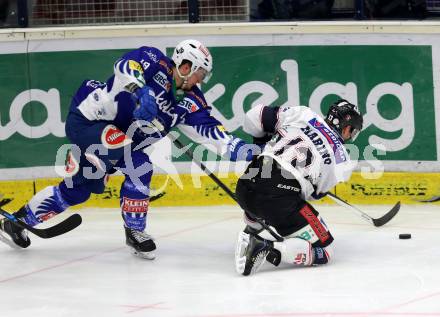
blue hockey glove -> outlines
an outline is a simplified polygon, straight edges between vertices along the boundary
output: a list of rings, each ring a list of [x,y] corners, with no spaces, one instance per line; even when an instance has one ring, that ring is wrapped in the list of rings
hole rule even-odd
[[[242,139],[235,137],[234,137],[229,141],[228,146],[228,151],[230,158],[231,161],[244,161],[242,160],[251,161],[253,156],[254,155],[262,153],[260,147],[254,144],[249,144],[245,143]]]
[[[132,99],[137,105],[133,113],[133,118],[140,120],[144,120],[150,122],[156,117],[158,112],[158,108],[154,94],[150,87],[146,86],[138,89],[132,94]]]

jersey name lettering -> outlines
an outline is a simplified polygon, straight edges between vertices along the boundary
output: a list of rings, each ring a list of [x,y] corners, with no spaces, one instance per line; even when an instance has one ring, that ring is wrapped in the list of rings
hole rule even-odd
[[[347,161],[346,155],[345,155],[342,142],[341,142],[339,137],[315,118],[311,119],[308,123],[325,137],[332,148],[335,156],[336,165],[337,164]]]
[[[332,163],[331,157],[326,148],[323,141],[316,132],[315,132],[308,126],[301,128],[301,129],[304,134],[310,139],[315,146],[318,152],[321,156],[323,160],[324,164],[329,165]]]

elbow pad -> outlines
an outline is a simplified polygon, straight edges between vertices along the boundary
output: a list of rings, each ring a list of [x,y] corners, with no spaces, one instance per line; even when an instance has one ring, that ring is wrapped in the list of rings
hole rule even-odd
[[[275,133],[278,120],[278,115],[279,107],[273,107],[258,105],[257,106],[248,111],[246,114],[243,126],[243,130],[247,133],[255,137],[259,138],[263,137],[268,133]]]

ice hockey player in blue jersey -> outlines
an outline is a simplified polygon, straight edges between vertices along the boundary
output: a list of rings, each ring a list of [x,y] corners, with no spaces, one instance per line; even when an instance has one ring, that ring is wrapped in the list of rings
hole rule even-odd
[[[91,193],[103,193],[108,174],[119,170],[126,176],[120,190],[120,203],[127,243],[135,255],[149,259],[154,259],[156,246],[151,236],[145,232],[149,200],[150,183],[152,175],[152,166],[148,156],[143,149],[165,137],[173,127],[177,126],[188,136],[199,143],[216,147],[219,154],[230,160],[251,160],[252,155],[244,141],[229,134],[224,130],[220,122],[210,115],[210,108],[197,84],[209,81],[212,69],[212,58],[208,49],[197,40],[185,40],[177,45],[171,59],[155,47],[141,47],[125,54],[114,63],[114,73],[107,81],[85,80],[73,97],[66,123],[66,134],[73,145],[68,156],[66,167],[67,175],[59,185],[47,187],[38,193],[14,215],[31,226],[35,226],[59,214],[71,206],[82,203],[89,199]],[[2,219],[0,223],[0,238],[13,247],[27,248],[31,243],[26,231],[14,225],[10,220]],[[184,92],[183,98],[177,100],[174,94],[175,89]]]

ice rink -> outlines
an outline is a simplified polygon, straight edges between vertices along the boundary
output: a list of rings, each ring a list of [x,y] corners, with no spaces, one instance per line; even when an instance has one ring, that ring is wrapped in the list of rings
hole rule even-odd
[[[244,227],[239,209],[233,206],[215,207],[151,208],[149,216],[149,232],[155,236],[158,247],[156,261],[143,260],[132,256],[125,245],[121,216],[118,209],[85,209],[79,211],[83,218],[83,224],[72,232],[49,240],[44,240],[32,235],[32,246],[26,250],[14,250],[5,245],[0,245],[0,317],[118,316],[187,317],[233,317],[340,316],[440,316],[440,206],[434,205],[417,206],[403,205],[398,215],[386,226],[379,228],[374,227],[352,212],[341,207],[317,205],[335,238],[335,257],[331,265],[308,268],[275,268],[267,263],[257,275],[246,277],[238,275],[234,268],[234,248],[238,231]],[[359,206],[362,210],[376,217],[385,213],[391,206]],[[398,240],[398,233],[412,233],[412,240]]]

